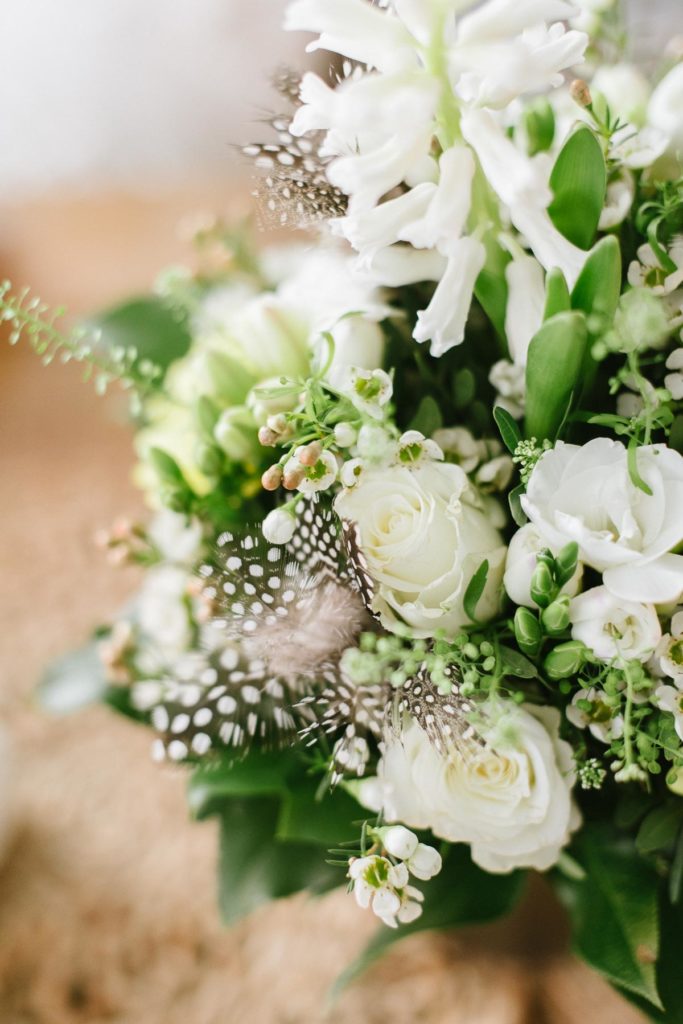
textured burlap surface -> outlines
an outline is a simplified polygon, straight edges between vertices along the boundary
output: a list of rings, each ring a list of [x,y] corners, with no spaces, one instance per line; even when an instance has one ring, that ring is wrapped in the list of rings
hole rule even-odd
[[[72,367],[43,368],[28,351],[0,349],[0,563],[2,570],[0,713],[13,741],[13,838],[0,869],[0,1024],[230,1024],[247,1020],[265,1024],[374,1021],[491,1024],[532,1022],[626,1024],[640,1020],[602,982],[566,954],[564,921],[541,883],[533,885],[522,908],[510,922],[451,935],[408,939],[326,1011],[325,994],[341,968],[360,950],[375,926],[343,893],[314,902],[301,897],[267,907],[230,931],[222,928],[215,905],[216,834],[213,823],[189,824],[181,774],[151,764],[148,733],[98,707],[67,718],[48,718],[30,699],[44,663],[81,642],[95,625],[114,613],[136,584],[135,571],[111,569],[91,543],[94,531],[120,514],[141,515],[141,501],[130,485],[131,441],[119,403],[97,399]],[[172,226],[180,210],[194,209],[194,195],[144,202],[124,198],[48,204],[0,214],[3,231],[2,273],[34,284],[50,301],[66,300],[77,313],[149,281],[157,267],[178,257]]]

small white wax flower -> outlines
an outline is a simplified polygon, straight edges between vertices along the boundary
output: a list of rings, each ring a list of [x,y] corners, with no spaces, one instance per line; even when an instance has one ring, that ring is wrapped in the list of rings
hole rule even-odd
[[[655,660],[658,670],[671,678],[679,689],[683,689],[683,611],[678,611],[672,616],[670,632],[663,636],[655,651]]]
[[[671,713],[674,717],[675,727],[677,735],[683,740],[683,693],[678,689],[672,686],[666,685],[660,685],[656,690],[653,698],[654,702],[659,709]]]
[[[309,468],[306,475],[298,485],[298,489],[301,493],[309,495],[328,488],[336,481],[338,473],[338,465],[335,457],[330,451],[323,451],[314,466]]]
[[[409,860],[418,848],[418,838],[413,832],[401,825],[397,825],[388,828],[382,834],[382,841],[385,848],[390,855],[404,861]]]
[[[341,422],[336,425],[334,429],[334,437],[336,442],[339,447],[346,448],[350,447],[356,442],[357,436],[357,431],[349,422]]]
[[[398,446],[398,463],[415,463],[422,460],[444,461],[444,454],[439,445],[434,440],[428,439],[420,432],[416,430],[410,430],[403,433],[399,439]]]
[[[393,391],[393,385],[391,377],[382,369],[367,370],[357,367],[350,367],[340,388],[351,400],[358,409],[375,419],[382,419],[384,415],[383,409],[392,397]]]
[[[408,867],[410,872],[417,878],[424,881],[429,880],[440,872],[442,867],[442,859],[440,854],[435,848],[420,842],[408,861]]]
[[[588,728],[592,736],[601,743],[609,744],[623,734],[623,716],[617,715],[613,717],[611,707],[607,704],[605,691],[597,688],[577,690],[572,699],[572,703],[566,707],[565,712],[567,718],[576,728]],[[587,703],[591,703],[591,709],[587,710],[579,705]]]
[[[279,545],[289,543],[293,536],[296,524],[295,517],[289,512],[283,509],[275,509],[268,514],[263,521],[262,526],[262,532],[265,539],[270,543]]]
[[[671,394],[673,399],[678,400],[683,399],[683,347],[673,351],[666,360],[666,368],[675,372],[667,374],[664,379],[664,384]]]
[[[355,458],[344,463],[339,474],[340,481],[345,488],[350,488],[356,485],[359,481],[363,468],[363,461],[359,458]]]

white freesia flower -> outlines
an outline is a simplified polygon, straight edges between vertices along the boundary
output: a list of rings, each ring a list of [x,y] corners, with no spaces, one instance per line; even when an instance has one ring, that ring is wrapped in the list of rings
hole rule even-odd
[[[339,516],[356,522],[368,572],[378,584],[373,607],[389,630],[401,621],[409,625],[416,636],[431,636],[439,629],[452,633],[468,621],[463,605],[464,594],[471,579],[485,558],[490,562],[486,586],[477,608],[477,615],[483,620],[494,615],[499,608],[505,546],[479,496],[460,467],[439,462],[420,461],[412,468],[400,465],[364,470],[355,488],[341,492],[334,506]]]
[[[643,446],[637,449],[638,471],[653,493],[648,495],[634,485],[629,475],[626,449],[622,443],[597,437],[583,446],[560,443],[543,455],[532,472],[522,503],[525,512],[549,546],[559,548],[570,541],[578,542],[581,561],[603,573],[603,583],[613,594],[626,600],[653,603],[675,602],[683,593],[683,556],[671,553],[683,539],[683,456],[664,445]]]
[[[599,586],[585,592],[572,600],[570,605],[571,637],[582,642],[600,659],[606,662],[617,661],[622,663],[629,660],[647,661],[653,653],[662,635],[656,611],[653,605],[617,599],[605,586]]]
[[[499,873],[526,866],[545,871],[555,863],[579,820],[570,796],[573,783],[571,747],[558,737],[559,713],[552,709],[525,709],[509,705],[484,707],[484,722],[489,714],[491,721],[482,732],[487,744],[481,747],[475,744],[468,750],[452,747],[445,756],[438,752],[416,721],[410,721],[399,736],[390,735],[378,768],[378,794],[386,821],[405,821],[410,827],[431,829],[435,835],[448,841],[471,843],[473,861],[486,870]]]
[[[537,559],[541,551],[548,547],[537,528],[532,523],[527,523],[514,534],[508,547],[504,579],[504,587],[511,600],[517,605],[535,608],[535,603],[531,597],[530,588],[532,576],[538,564]],[[579,561],[573,576],[562,589],[562,593],[572,597],[576,595],[580,589],[583,573],[583,567]],[[558,547],[552,553],[556,555],[559,551]]]

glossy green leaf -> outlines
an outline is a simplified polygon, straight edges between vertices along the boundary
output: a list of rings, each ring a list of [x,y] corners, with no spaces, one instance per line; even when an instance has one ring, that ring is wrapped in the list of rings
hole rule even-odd
[[[444,861],[441,873],[427,883],[419,883],[424,893],[423,915],[413,923],[394,930],[383,925],[361,954],[341,975],[334,986],[333,995],[337,995],[398,941],[424,930],[439,930],[488,921],[510,912],[520,896],[525,876],[522,872],[500,875],[486,873],[472,862],[468,846],[461,844],[442,848]]]
[[[546,276],[546,293],[543,320],[547,320],[559,313],[566,312],[571,309],[571,298],[566,280],[562,271],[554,267]]]
[[[37,688],[37,698],[43,708],[54,714],[67,714],[97,702],[103,698],[107,690],[107,681],[103,663],[98,653],[96,641],[87,645],[56,660],[49,666]]]
[[[300,770],[300,761],[295,755],[288,752],[265,753],[256,751],[242,758],[198,767],[189,778],[187,791],[189,808],[194,817],[201,819],[218,812],[223,801],[238,797],[285,796],[288,777]]]
[[[548,213],[556,228],[570,241],[581,249],[588,250],[594,241],[606,194],[607,176],[605,162],[601,146],[593,131],[588,126],[581,124],[567,139],[558,156],[550,176],[550,186],[553,193],[553,198],[548,208]]]
[[[555,132],[555,115],[551,105],[546,96],[540,96],[529,103],[524,113],[524,123],[527,139],[527,147],[529,155],[533,156],[540,152],[545,152],[550,149],[553,143]]]
[[[148,360],[165,370],[172,362],[186,354],[192,340],[187,326],[183,319],[160,298],[153,296],[136,298],[106,310],[90,320],[89,324],[100,331],[101,344],[110,347],[134,348],[138,354],[137,361]]]
[[[326,864],[321,846],[304,843],[279,841],[276,837],[281,801],[273,796],[253,799],[232,799],[223,803],[220,814],[219,900],[222,916],[227,923],[232,923],[270,900],[285,897],[302,890],[321,893],[344,883],[344,870]]]
[[[484,560],[480,565],[470,580],[465,593],[463,601],[464,610],[472,622],[476,622],[476,608],[485,588],[489,570],[489,564],[488,560]]]
[[[508,502],[511,515],[515,524],[519,527],[525,526],[528,520],[521,504],[521,498],[526,490],[525,485],[520,483],[508,494]]]
[[[579,312],[557,314],[543,324],[530,343],[527,360],[525,428],[526,436],[554,440],[563,424],[573,397],[581,390],[581,379],[587,341],[585,319]]]
[[[427,438],[431,437],[434,432],[443,426],[443,418],[439,406],[433,397],[429,395],[425,395],[422,399],[415,415],[408,428],[420,431]]]
[[[510,259],[509,254],[496,243],[489,232],[484,238],[484,243],[486,250],[486,262],[475,283],[474,293],[481,306],[493,325],[500,339],[506,339],[505,324],[505,317],[507,302],[507,285],[505,275],[505,268]]]
[[[326,786],[322,793],[318,793],[320,779],[304,779],[284,795],[277,827],[277,838],[315,843],[326,849],[337,847],[346,842],[358,838],[360,834],[359,822],[368,815],[349,794],[339,787],[331,791]]]
[[[517,422],[506,409],[499,405],[494,407],[493,412],[493,416],[499,430],[503,442],[510,453],[514,454],[518,444],[522,439],[521,431]]]
[[[600,241],[588,256],[572,292],[571,299],[572,308],[584,312],[590,321],[595,318],[602,329],[610,325],[614,318],[620,296],[622,271],[621,262],[621,252],[618,240],[611,235]]]
[[[679,798],[672,798],[660,806],[650,811],[641,823],[636,839],[636,846],[640,853],[646,854],[669,850],[673,847],[683,824],[683,801]]]
[[[581,881],[564,878],[558,882],[558,889],[568,907],[572,919],[575,950],[592,966],[616,986],[646,1001],[654,1008],[662,1009],[657,987],[655,965],[659,948],[658,902],[659,879],[653,867],[639,856],[630,842],[599,826],[586,826],[576,842],[572,852],[587,874]]]

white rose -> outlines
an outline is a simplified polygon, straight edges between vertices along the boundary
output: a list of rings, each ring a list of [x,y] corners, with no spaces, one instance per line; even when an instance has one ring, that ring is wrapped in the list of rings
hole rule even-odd
[[[570,793],[573,783],[571,747],[558,736],[560,714],[553,709],[525,709],[507,704],[483,709],[493,716],[487,746],[473,746],[467,754],[453,747],[445,757],[439,753],[415,720],[409,723],[399,737],[390,736],[378,768],[378,782],[382,796],[382,808],[386,821],[401,821],[414,828],[429,828],[437,836],[452,842],[470,843],[473,860],[486,871],[501,873],[525,866],[547,871],[557,860],[579,820]]]
[[[646,661],[650,658],[662,636],[660,624],[654,606],[615,598],[605,586],[599,586],[587,591],[574,599],[570,605],[570,618],[572,625],[572,637],[584,643],[598,658],[607,662],[617,659]]]
[[[526,493],[521,500],[525,513],[551,549],[558,549],[570,541],[578,542],[580,560],[603,573],[603,583],[615,595],[626,600],[658,604],[676,601],[683,592],[683,556],[669,553],[683,540],[683,456],[664,445],[642,446],[637,451],[638,471],[653,493],[648,495],[632,483],[628,470],[626,449],[622,443],[598,437],[583,446],[559,443],[543,455],[532,472]]]
[[[469,620],[463,606],[464,594],[471,579],[485,558],[489,563],[487,582],[476,610],[478,618],[489,619],[499,610],[505,548],[501,535],[484,509],[483,502],[460,467],[442,463],[421,461],[412,468],[400,465],[364,471],[354,489],[343,491],[336,499],[335,508],[340,517],[355,522],[358,527],[360,544],[367,563],[367,572],[378,584],[372,606],[388,629],[401,621],[412,627],[416,636],[433,636],[437,629],[452,634]]]
[[[531,598],[530,589],[531,579],[536,568],[538,554],[548,546],[535,526],[529,523],[522,527],[513,535],[508,548],[504,578],[504,588],[514,604],[533,608],[537,607]],[[583,566],[579,562],[573,576],[562,589],[562,593],[574,597],[580,589],[583,573]],[[557,548],[551,552],[556,555],[561,549]]]

